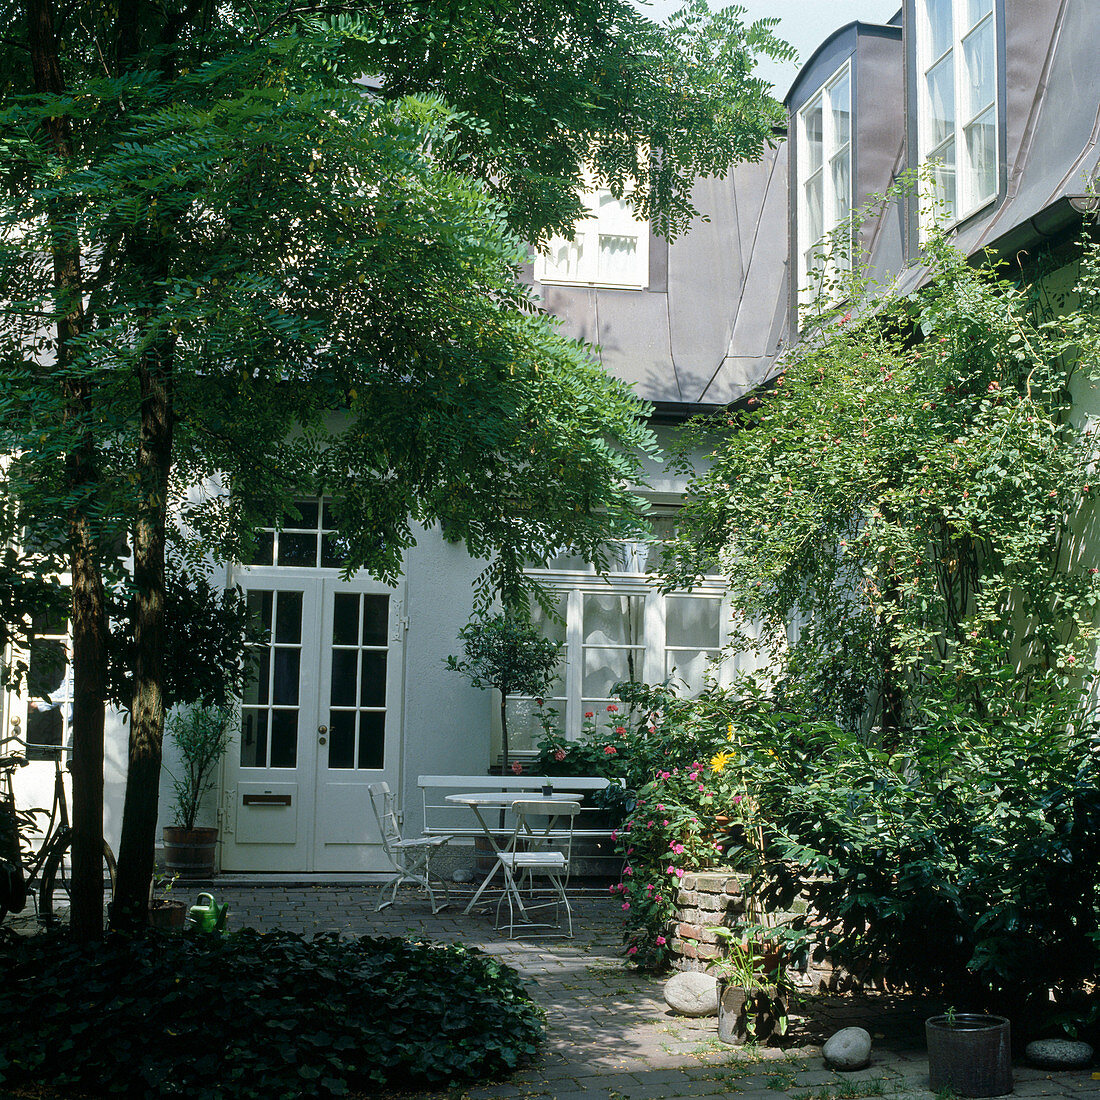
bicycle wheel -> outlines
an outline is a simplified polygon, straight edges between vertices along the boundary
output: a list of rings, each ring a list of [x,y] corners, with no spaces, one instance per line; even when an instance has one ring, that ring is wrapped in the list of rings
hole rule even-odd
[[[71,891],[71,847],[72,841],[71,828],[58,834],[51,845],[51,851],[45,862],[40,880],[38,912],[40,921],[47,922],[56,919],[60,908],[68,908]],[[105,908],[113,897],[116,871],[116,861],[110,846],[104,841],[103,850],[103,864],[105,895]]]

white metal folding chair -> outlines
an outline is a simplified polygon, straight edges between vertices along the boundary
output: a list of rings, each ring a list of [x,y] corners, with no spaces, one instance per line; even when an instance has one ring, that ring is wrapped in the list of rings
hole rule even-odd
[[[506,899],[509,907],[507,933],[510,938],[515,936],[517,910],[523,923],[532,924],[530,912],[553,905],[555,909],[555,924],[559,923],[558,910],[564,906],[567,923],[567,936],[572,939],[571,911],[566,890],[569,875],[574,821],[580,810],[580,802],[568,801],[519,801],[513,803],[512,810],[516,818],[515,827],[507,843],[498,851],[498,860],[505,876],[505,890],[498,904],[496,927],[501,928],[500,909]],[[525,883],[532,892],[534,876],[543,876],[549,881],[552,897],[550,901],[524,900],[520,889]],[[567,828],[561,828],[561,822],[567,822]]]
[[[453,838],[448,835],[419,837],[407,839],[402,837],[394,805],[395,800],[387,783],[382,782],[367,785],[373,811],[380,829],[382,845],[392,868],[396,872],[395,877],[380,888],[380,897],[376,912],[394,903],[399,886],[405,882],[416,882],[425,889],[434,915],[450,903],[447,881],[430,869],[431,856]],[[433,874],[444,893],[445,901],[437,906],[430,881]],[[392,888],[391,897],[386,901],[386,892]]]

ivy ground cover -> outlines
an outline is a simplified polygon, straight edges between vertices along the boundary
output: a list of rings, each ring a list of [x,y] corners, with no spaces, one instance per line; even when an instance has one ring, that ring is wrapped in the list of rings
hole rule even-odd
[[[527,996],[515,971],[469,947],[366,937],[352,941],[324,935],[308,940],[291,933],[245,931],[226,937],[155,933],[137,938],[113,936],[101,945],[75,945],[56,934],[23,939],[9,933],[0,943],[0,1016],[13,1023],[0,1034],[0,1086],[34,1089],[33,1095],[222,1098],[331,1097],[374,1093],[389,1086],[444,1085],[500,1077],[534,1052],[542,1036],[542,1012]]]

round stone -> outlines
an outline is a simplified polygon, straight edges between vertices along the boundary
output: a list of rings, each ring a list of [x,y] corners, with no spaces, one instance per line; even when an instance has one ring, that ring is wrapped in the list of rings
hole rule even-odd
[[[452,874],[452,880],[456,883],[468,883],[473,881],[474,877],[473,871],[467,868],[457,868]]]
[[[822,1051],[826,1063],[833,1069],[849,1071],[861,1069],[869,1063],[871,1048],[871,1036],[865,1029],[858,1027],[847,1027],[833,1034],[823,1046]]]
[[[717,981],[713,975],[697,972],[682,972],[674,975],[664,984],[664,998],[669,1007],[678,1014],[691,1017],[701,1017],[717,1015],[718,1009]]]
[[[1093,1049],[1088,1043],[1061,1039],[1044,1039],[1031,1042],[1025,1047],[1025,1054],[1028,1061],[1041,1068],[1060,1069],[1074,1069],[1088,1067],[1093,1059]]]

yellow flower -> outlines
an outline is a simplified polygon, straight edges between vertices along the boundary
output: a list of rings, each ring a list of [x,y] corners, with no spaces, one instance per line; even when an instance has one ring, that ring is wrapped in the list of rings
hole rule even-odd
[[[727,740],[732,742],[734,739],[734,729],[733,724],[734,723],[730,722],[727,727]]]
[[[730,759],[732,759],[734,754],[730,752],[720,752],[710,760],[710,764],[712,771],[716,774],[722,772]]]

